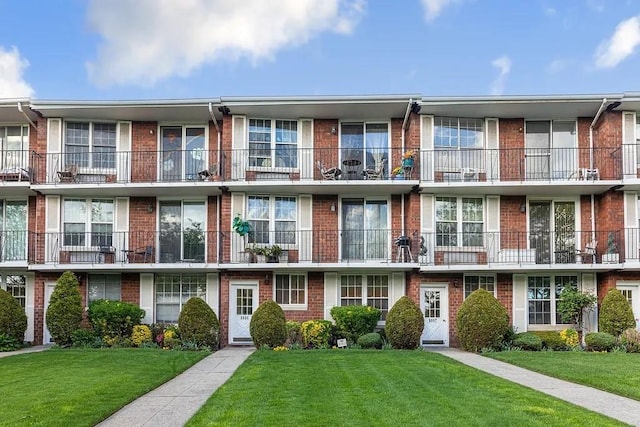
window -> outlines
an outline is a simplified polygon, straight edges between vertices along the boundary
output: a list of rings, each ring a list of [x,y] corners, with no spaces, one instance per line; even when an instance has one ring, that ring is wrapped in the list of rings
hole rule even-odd
[[[156,323],[177,323],[178,318],[184,304],[192,297],[199,297],[206,301],[206,274],[156,274],[155,279]]]
[[[359,305],[364,305],[379,308],[382,312],[381,320],[385,320],[388,312],[389,296],[389,279],[388,275],[341,275],[340,300],[340,306]],[[367,286],[362,286],[364,282]]]
[[[202,126],[165,126],[160,128],[161,139],[160,144],[160,179],[164,181],[172,181],[195,180],[199,179],[198,173],[206,169],[206,128]]]
[[[484,146],[484,119],[478,119],[468,118],[434,117],[434,145],[436,152],[436,170],[441,171],[459,172],[463,168],[469,168],[478,170],[482,169],[482,152],[481,150]],[[458,179],[464,178],[459,175]]]
[[[27,167],[29,164],[29,126],[0,126],[1,169],[6,169]]]
[[[256,119],[249,119],[249,130],[248,134],[249,154],[249,166],[266,167],[272,167],[297,168],[298,121],[286,120]]]
[[[389,258],[389,231],[388,204],[387,200],[349,199],[344,198],[342,202],[341,260],[385,260]]]
[[[186,261],[204,262],[205,256],[206,204],[202,201],[160,201],[159,207],[160,235],[158,240],[159,244],[159,262],[164,263],[170,263]]]
[[[121,280],[119,275],[115,274],[88,274],[88,302],[90,303],[96,300],[103,299],[119,301],[121,298]]]
[[[527,121],[525,139],[525,162],[526,178],[531,180],[542,179],[567,179],[576,178],[577,162],[576,139],[576,121]]]
[[[275,301],[281,305],[306,305],[306,276],[301,274],[275,274]]]
[[[560,315],[557,311],[557,303],[564,288],[568,286],[577,289],[577,276],[562,275],[556,276],[532,276],[528,278],[528,295],[529,317],[529,324],[555,325],[559,324],[563,324]]]
[[[296,243],[297,206],[295,197],[272,196],[248,196],[247,205],[247,219],[250,223],[252,232],[249,236],[249,243],[267,244],[290,245]]]
[[[1,253],[1,260],[6,261],[17,261],[26,260],[27,242],[27,201],[10,201],[0,199],[0,236],[2,243],[0,247]]]
[[[4,276],[0,276],[0,279],[4,278],[4,283],[0,282],[1,287],[3,288],[10,294],[17,299],[23,309],[25,309],[26,305],[26,280],[25,276],[21,275],[9,275]]]
[[[65,142],[66,164],[74,164],[81,167],[100,168],[115,168],[116,162],[116,123],[67,122],[65,132]]]
[[[87,246],[91,247],[106,246],[112,246],[113,234],[113,225],[114,205],[112,200],[104,199],[65,199],[63,205],[63,216],[64,246]]]
[[[496,291],[495,278],[494,276],[464,276],[464,297],[465,299],[474,291],[478,289],[484,289],[486,290],[495,296]]]
[[[454,247],[458,246],[469,247],[483,247],[483,198],[455,197],[444,197],[440,196],[436,198],[436,245]]]
[[[341,123],[341,150],[342,164],[348,179],[363,179],[362,170],[366,168],[376,170],[383,160],[388,160],[384,166],[383,174],[386,175],[388,166],[389,134],[389,127],[388,123]]]

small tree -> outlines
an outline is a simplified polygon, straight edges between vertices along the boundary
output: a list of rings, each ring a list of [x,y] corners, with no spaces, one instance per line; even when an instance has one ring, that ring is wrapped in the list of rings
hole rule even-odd
[[[420,345],[420,339],[424,326],[424,319],[423,314],[418,306],[407,296],[403,296],[395,303],[389,312],[386,319],[385,332],[387,338],[393,347],[399,349],[414,349]]]
[[[558,313],[560,314],[562,322],[575,325],[576,330],[581,331],[584,329],[584,315],[593,310],[597,301],[597,297],[588,293],[584,293],[570,286],[566,286],[561,293],[560,300],[557,306]]]
[[[67,346],[71,345],[73,332],[81,326],[83,309],[78,280],[72,272],[68,271],[63,273],[56,283],[55,288],[50,298],[49,304],[46,314],[46,319],[47,327],[55,343],[61,346]]]
[[[20,344],[22,344],[24,340],[24,335],[27,328],[27,317],[24,310],[21,306],[17,299],[13,297],[10,293],[4,290],[0,289],[0,335],[6,335],[14,339]]]
[[[198,297],[191,297],[184,306],[179,316],[178,323],[181,337],[184,342],[193,342],[200,346],[206,346],[214,350],[218,348],[219,339],[220,323],[215,313],[207,303],[202,299]]]
[[[604,298],[601,305],[599,319],[599,331],[611,334],[616,337],[620,336],[626,329],[635,328],[636,324],[631,306],[628,301],[618,289],[611,289]]]
[[[508,329],[509,323],[509,319],[507,311],[503,305],[490,293],[484,289],[480,288],[467,297],[458,311],[456,327],[457,335],[462,348],[468,351],[478,352],[484,348],[497,348],[501,342]]]
[[[264,345],[271,347],[283,345],[287,338],[286,319],[282,309],[274,300],[269,300],[262,303],[253,314],[250,321],[250,333],[254,344],[258,349]]]

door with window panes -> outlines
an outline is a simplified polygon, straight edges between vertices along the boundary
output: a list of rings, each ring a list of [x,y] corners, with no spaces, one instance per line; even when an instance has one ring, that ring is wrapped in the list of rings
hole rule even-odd
[[[197,201],[163,201],[159,202],[160,225],[159,248],[159,263],[170,263],[187,261],[192,262],[205,262],[205,222],[206,214],[205,203]]]
[[[205,128],[201,126],[169,126],[161,128],[160,157],[160,176],[162,181],[191,181],[199,179],[198,173],[206,169],[206,162],[207,158],[205,149],[206,147]]]
[[[342,199],[342,227],[341,240],[342,260],[386,260],[389,256],[389,248],[388,207],[386,200]]]
[[[387,176],[389,163],[389,132],[387,123],[341,123],[341,167],[343,170],[345,179],[364,179],[362,172],[365,169],[377,170],[382,165],[382,161],[385,160],[383,176]]]
[[[529,240],[530,248],[536,250],[536,263],[540,264],[557,263],[574,263],[576,251],[575,214],[575,203],[559,201],[529,201]]]

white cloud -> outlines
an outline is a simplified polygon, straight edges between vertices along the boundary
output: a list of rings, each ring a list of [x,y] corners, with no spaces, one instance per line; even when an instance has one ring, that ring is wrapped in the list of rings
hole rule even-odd
[[[173,76],[186,76],[202,65],[216,61],[235,61],[245,57],[254,64],[259,61],[272,59],[279,50],[303,44],[319,33],[331,31],[340,34],[351,34],[364,12],[367,0],[246,0],[239,2],[224,0],[110,0],[91,0],[88,10],[89,27],[103,37],[103,43],[99,46],[96,59],[87,63],[87,69],[91,80],[98,85],[129,84],[152,85],[158,81]]]
[[[548,73],[553,74],[559,73],[567,68],[574,63],[571,59],[559,58],[550,62],[546,69]]]
[[[546,9],[545,7],[545,13],[550,16],[553,16],[557,14],[557,10],[555,8],[551,7],[547,7]]]
[[[29,62],[25,59],[21,57],[20,53],[15,46],[8,50],[0,45],[0,98],[14,98],[29,97],[34,94],[33,88],[24,80],[23,75],[24,70],[29,66]]]
[[[421,0],[425,11],[425,18],[427,22],[433,21],[442,11],[445,7],[459,0]]]
[[[492,61],[492,66],[498,69],[499,73],[492,83],[491,87],[491,91],[492,95],[501,95],[504,90],[505,82],[506,78],[510,71],[512,63],[509,57],[505,55],[501,56],[502,57],[497,58]]]
[[[598,47],[595,54],[595,64],[597,68],[611,68],[616,66],[622,61],[634,53],[635,48],[640,44],[640,16],[635,16],[619,23],[616,28],[611,38],[602,42]]]

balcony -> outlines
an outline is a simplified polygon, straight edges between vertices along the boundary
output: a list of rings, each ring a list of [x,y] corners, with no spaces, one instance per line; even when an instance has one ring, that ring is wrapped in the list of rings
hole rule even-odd
[[[23,196],[31,193],[29,187],[33,178],[35,171],[32,166],[34,162],[31,159],[32,153],[27,150],[0,150],[0,186],[3,196]]]
[[[539,270],[550,269],[585,269],[608,270],[618,268],[625,260],[624,251],[620,251],[623,233],[619,231],[573,232],[492,232],[470,233],[423,233],[420,246],[422,254],[419,259],[421,266],[431,271],[435,270],[468,269],[481,270],[485,269],[510,271],[514,269]]]
[[[33,234],[26,231],[2,231],[0,234],[0,266],[7,266],[13,265],[18,266],[26,266],[28,259],[28,249],[32,248]]]

